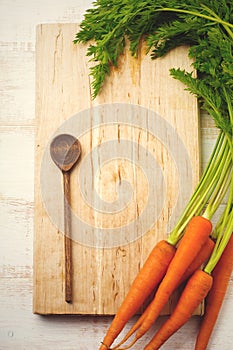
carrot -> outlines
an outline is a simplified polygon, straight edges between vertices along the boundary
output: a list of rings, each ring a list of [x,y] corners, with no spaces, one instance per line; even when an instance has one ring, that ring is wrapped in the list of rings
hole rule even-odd
[[[206,299],[205,313],[202,320],[200,329],[196,341],[195,350],[206,350],[208,343],[216,322],[227,288],[229,280],[230,279],[233,267],[233,237],[232,233],[230,239],[228,243],[212,273],[213,279],[213,285]]]
[[[213,280],[212,276],[201,270],[197,270],[190,278],[171,316],[162,326],[152,339],[146,346],[143,350],[156,350],[160,348],[163,343],[181,327],[187,322],[192,315],[195,310],[198,306],[204,299],[208,293],[212,286]]]
[[[153,290],[160,282],[166,273],[168,267],[171,261],[175,254],[176,248],[163,239],[162,241],[158,242],[148,257],[144,265],[135,279],[126,297],[115,316],[100,347],[100,350],[104,350],[109,349],[111,345],[115,339],[117,337],[128,321],[136,312],[138,309]]]
[[[188,279],[197,269],[201,267],[201,266],[210,256],[214,248],[215,244],[213,240],[209,237],[204,245],[204,246],[189,266],[186,270],[181,279],[179,283],[179,285]],[[147,316],[151,306],[151,302],[146,309],[136,322],[131,328],[120,343],[118,343],[116,347],[112,348],[112,350],[119,348],[119,346],[125,343],[131,336],[142,324],[146,316]]]
[[[201,267],[201,265],[205,263],[210,256],[214,248],[215,244],[212,238],[210,237],[209,236],[203,247],[199,252],[192,262],[188,267],[182,277],[179,284],[183,283],[186,280],[199,268]]]
[[[142,314],[138,319],[134,325],[131,328],[125,336],[117,345],[110,349],[113,350],[120,350],[120,346],[126,342],[142,324],[142,323],[147,315],[150,309],[151,305],[151,303],[150,303]]]
[[[212,230],[212,225],[209,220],[201,216],[196,216],[191,219],[189,223],[186,231],[176,251],[176,253],[169,266],[167,272],[158,288],[154,298],[151,304],[150,309],[137,332],[134,339],[127,348],[130,348],[140,338],[147,332],[159,315],[166,303],[168,302],[169,298],[178,285],[185,271],[197,255],[205,243]],[[145,278],[145,285],[147,281]]]

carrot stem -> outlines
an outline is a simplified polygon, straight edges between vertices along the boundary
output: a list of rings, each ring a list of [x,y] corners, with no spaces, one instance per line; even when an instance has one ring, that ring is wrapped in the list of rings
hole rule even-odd
[[[228,157],[223,157],[222,162],[223,163],[223,167],[219,167],[219,171],[220,175],[219,180],[216,184],[213,195],[207,207],[203,216],[207,218],[211,218],[219,206],[222,201],[224,196],[225,196],[227,189],[229,188],[230,178],[232,170],[231,154],[228,151],[227,156]]]
[[[186,227],[188,223],[193,216],[201,215],[202,212],[209,200],[211,200],[212,206],[210,205],[204,215],[205,217],[210,219],[219,206],[221,198],[219,193],[217,198],[216,189],[217,186],[219,192],[223,186],[225,181],[224,176],[230,169],[226,168],[232,166],[232,161],[229,155],[229,143],[225,134],[221,132],[218,137],[217,141],[207,166],[191,198],[179,219],[176,225],[171,232],[167,240],[171,245],[176,245],[183,235]]]
[[[225,86],[223,86],[223,90],[227,103],[229,114],[230,119],[232,128],[233,130],[233,107],[231,99],[226,90]],[[231,149],[233,149],[233,147],[232,138],[230,142]]]
[[[211,273],[221,257],[222,254],[232,234],[233,224],[233,210],[231,210],[231,212],[228,218],[229,220],[227,223],[224,234],[223,236],[219,235],[219,239],[217,239],[215,247],[209,261],[206,266],[204,270],[206,272],[210,274],[212,274]]]
[[[230,190],[227,203],[225,209],[216,226],[214,234],[217,238],[216,242],[215,247],[209,261],[206,266],[205,269],[206,273],[211,273],[214,268],[219,260],[230,238],[233,231],[233,176],[231,173],[231,177]]]
[[[160,11],[167,11],[171,12],[184,13],[204,18],[217,23],[222,24],[227,31],[231,38],[233,39],[233,32],[229,29],[232,28],[233,28],[233,26],[232,24],[222,20],[222,19],[216,16],[214,17],[200,13],[200,11],[191,11],[183,9],[171,8],[161,8],[157,10],[155,10],[155,12]],[[228,27],[228,31],[227,29]]]

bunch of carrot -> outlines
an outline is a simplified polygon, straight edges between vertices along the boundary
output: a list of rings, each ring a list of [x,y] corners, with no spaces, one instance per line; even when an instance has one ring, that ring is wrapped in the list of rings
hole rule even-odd
[[[171,295],[181,283],[186,283],[179,300],[171,316],[161,327],[149,343],[145,346],[144,350],[157,350],[175,332],[188,321],[199,304],[206,298],[207,304],[206,310],[197,340],[195,350],[205,350],[216,321],[232,270],[233,262],[233,239],[232,235],[233,227],[233,186],[232,165],[233,161],[231,147],[225,134],[220,132],[215,148],[202,178],[179,221],[167,239],[159,242],[153,249],[131,287],[126,297],[114,318],[101,345],[100,350],[110,349],[114,350],[129,349],[148,331],[156,320]],[[156,289],[153,300],[122,340],[116,345],[111,347],[113,343],[129,320],[137,311],[144,301]],[[227,205],[213,231],[211,219],[226,194],[230,184],[230,189]],[[131,342],[124,346],[125,342],[134,334]]]
[[[197,339],[195,350],[205,350],[207,345],[218,315],[232,270],[233,264],[233,236],[231,235],[227,246],[213,272],[213,276],[206,272],[198,268],[190,277],[175,309],[171,316],[162,326],[149,343],[145,346],[144,350],[152,350],[159,349],[163,343],[187,321],[192,315],[197,306],[198,306],[208,294],[206,310]],[[155,298],[125,337],[119,344],[111,348],[110,347],[125,322],[126,323],[129,317],[127,311],[132,308],[136,311],[138,306],[133,303],[128,304],[128,310],[121,308],[109,329],[107,334],[104,339],[100,348],[101,350],[112,349],[129,349],[141,336],[145,334],[155,320],[171,293],[184,279],[184,278],[179,279],[177,275],[172,272],[177,263],[179,265],[179,257],[183,255],[182,252],[186,250],[185,243],[178,247],[179,254],[175,254],[166,274],[167,285],[162,281],[160,284]],[[195,231],[194,227],[198,224],[203,224],[203,236],[207,235],[209,225],[200,217],[196,217],[194,221],[194,226],[189,227],[185,235]],[[137,330],[135,338],[129,345],[122,348],[121,345]],[[214,247],[211,244],[210,247],[203,249],[208,256]],[[126,306],[130,299],[130,292],[125,300]],[[190,266],[195,265],[195,258]],[[137,288],[136,282],[133,288]],[[140,279],[136,278],[139,284]],[[136,294],[136,289],[133,293]]]

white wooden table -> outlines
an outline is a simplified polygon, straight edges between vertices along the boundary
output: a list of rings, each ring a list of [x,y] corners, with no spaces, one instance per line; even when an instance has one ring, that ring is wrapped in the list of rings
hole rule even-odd
[[[65,316],[50,316],[44,317],[32,314],[33,241],[33,225],[34,205],[33,201],[34,159],[35,106],[35,28],[38,23],[67,22],[80,22],[86,9],[91,6],[91,1],[71,0],[47,0],[0,0],[0,73],[1,81],[0,94],[1,102],[0,106],[1,116],[0,134],[1,173],[0,177],[1,195],[1,208],[0,283],[0,349],[48,350],[52,349],[63,350],[96,350],[111,320],[111,317]],[[233,282],[231,281],[209,348],[213,350],[228,350],[232,348],[233,321],[232,313],[233,309]],[[189,350],[193,349],[199,322],[199,317],[194,317],[162,348],[166,350],[182,349]],[[216,138],[217,132],[211,120],[204,115],[201,123],[203,166],[205,165]],[[155,326],[159,327],[160,319]],[[136,349],[142,348],[139,343]]]

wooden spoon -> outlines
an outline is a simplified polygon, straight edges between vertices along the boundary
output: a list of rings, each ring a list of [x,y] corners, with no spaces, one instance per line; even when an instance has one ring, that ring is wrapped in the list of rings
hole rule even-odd
[[[72,262],[71,239],[71,225],[70,202],[70,171],[78,161],[80,157],[81,153],[81,147],[80,142],[76,138],[71,135],[67,134],[60,134],[53,139],[50,146],[50,151],[51,157],[54,162],[62,172],[63,176],[64,200],[64,242],[65,264],[65,299],[68,303],[72,302]]]

